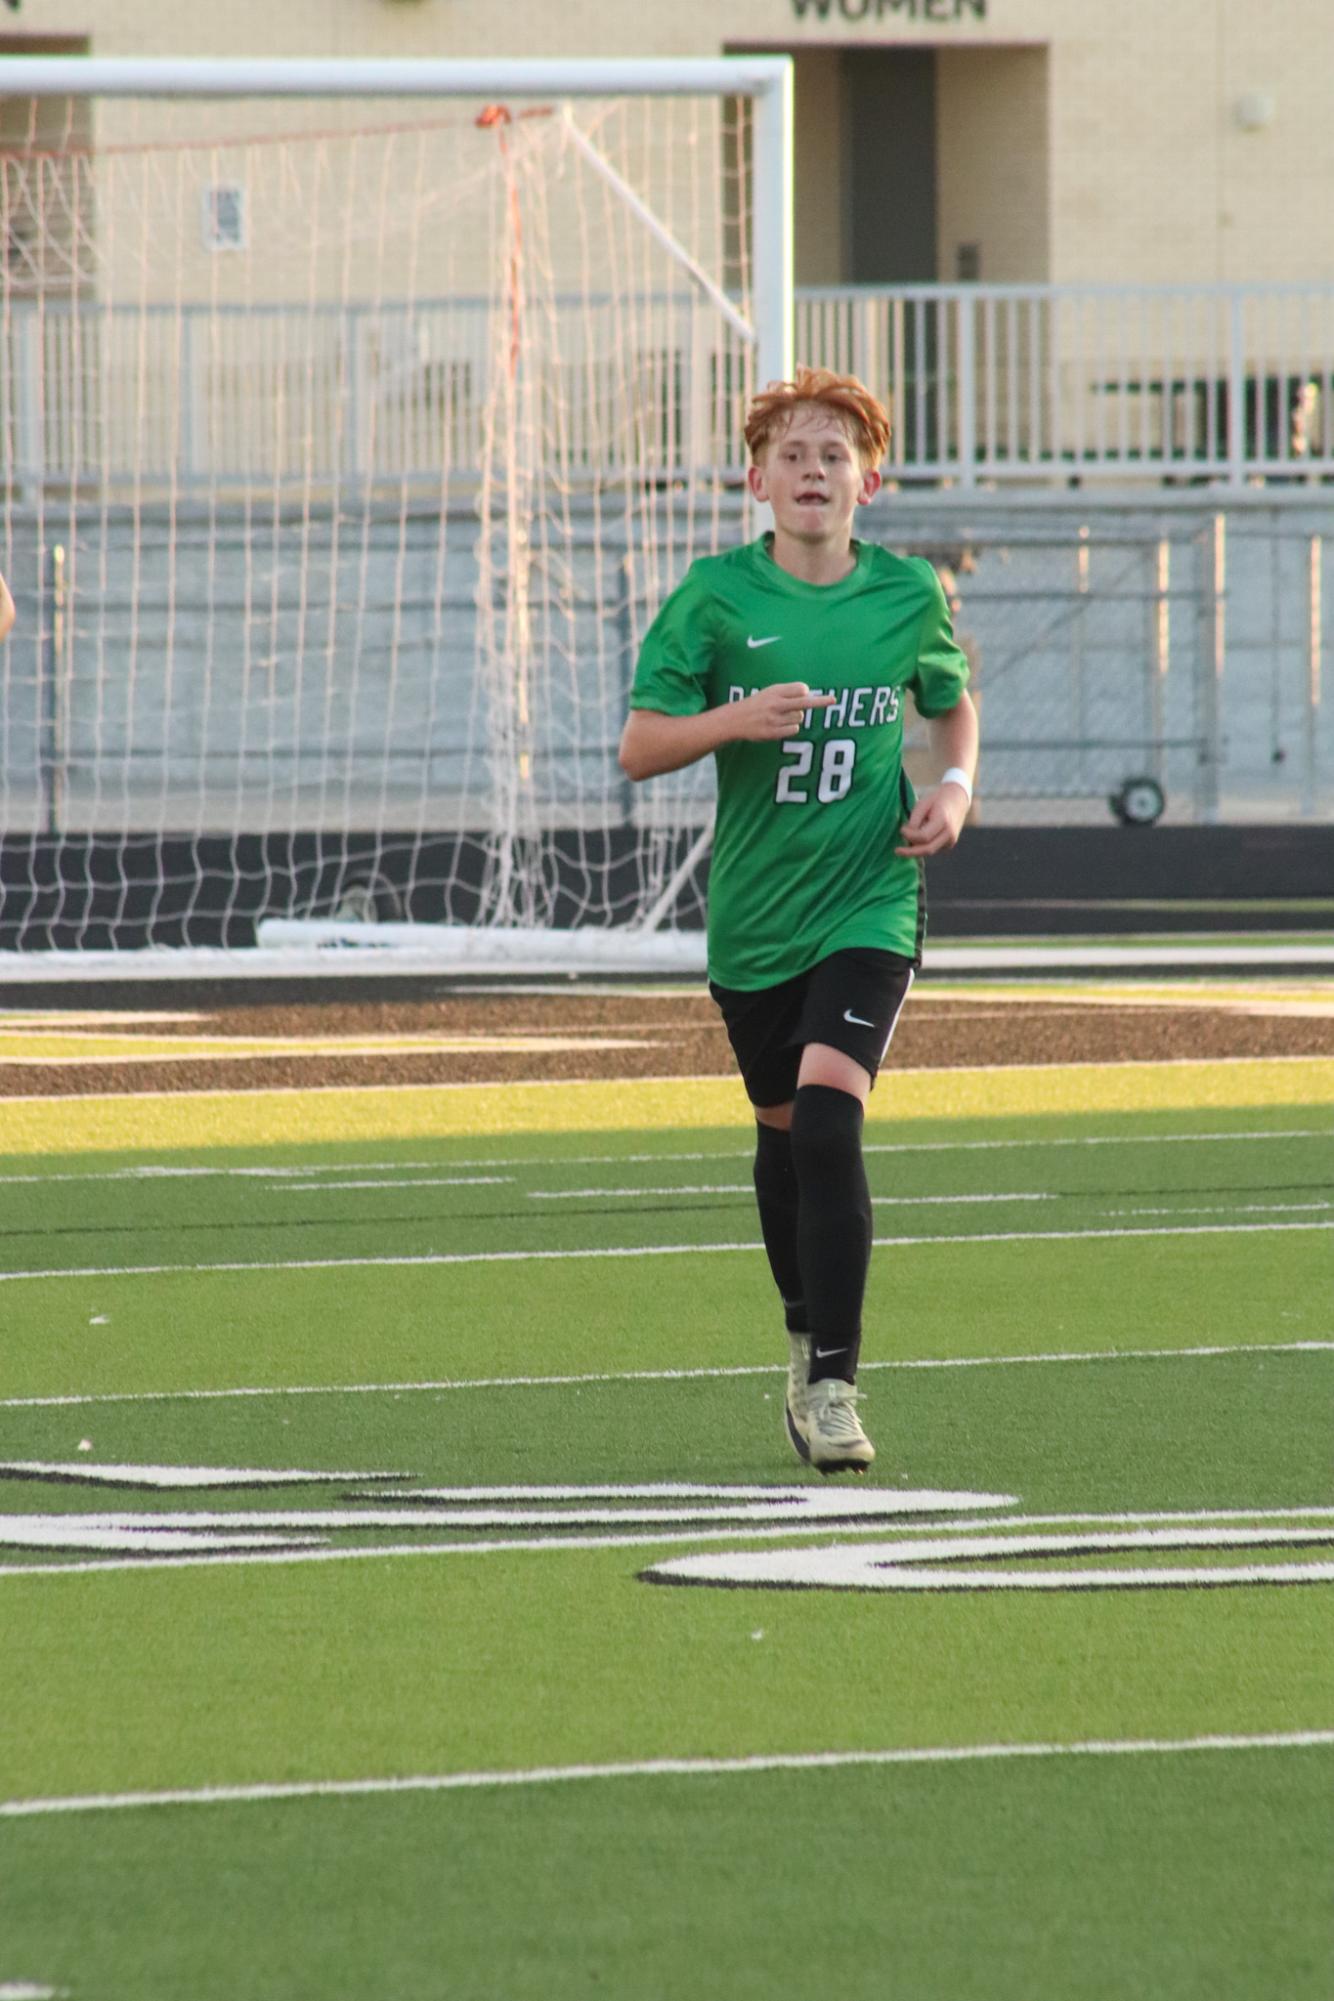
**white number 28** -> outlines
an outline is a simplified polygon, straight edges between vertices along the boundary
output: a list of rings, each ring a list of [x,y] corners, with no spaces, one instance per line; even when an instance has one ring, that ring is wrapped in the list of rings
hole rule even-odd
[[[846,796],[851,787],[857,747],[855,740],[834,738],[823,743],[816,792],[819,803],[834,803]],[[805,804],[810,793],[797,782],[810,777],[816,746],[809,740],[795,739],[783,743],[780,748],[789,760],[779,768],[774,801],[780,804]]]

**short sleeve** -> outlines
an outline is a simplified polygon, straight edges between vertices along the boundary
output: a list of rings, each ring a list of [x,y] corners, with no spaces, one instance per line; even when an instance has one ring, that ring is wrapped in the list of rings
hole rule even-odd
[[[955,709],[970,679],[967,658],[954,635],[949,606],[938,574],[926,559],[916,559],[915,565],[924,575],[929,594],[919,632],[916,665],[910,681],[916,708],[923,717],[932,718]]]
[[[707,687],[714,643],[709,595],[697,575],[697,566],[692,566],[679,586],[665,599],[641,646],[629,706],[676,716],[699,714],[707,705]]]

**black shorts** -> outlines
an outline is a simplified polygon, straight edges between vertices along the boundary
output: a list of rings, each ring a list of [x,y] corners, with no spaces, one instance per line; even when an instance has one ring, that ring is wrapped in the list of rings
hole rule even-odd
[[[710,982],[710,991],[721,1012],[751,1104],[763,1108],[784,1104],[794,1098],[803,1047],[819,1042],[846,1054],[867,1071],[873,1083],[887,1050],[914,975],[914,961],[890,951],[872,948],[851,948],[837,951],[794,979],[757,990],[727,989]]]

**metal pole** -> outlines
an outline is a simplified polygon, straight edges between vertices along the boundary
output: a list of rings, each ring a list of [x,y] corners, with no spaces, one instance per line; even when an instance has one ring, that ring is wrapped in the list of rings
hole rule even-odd
[[[1229,336],[1227,426],[1228,484],[1240,488],[1245,482],[1246,439],[1244,298],[1240,291],[1234,291],[1229,302]]]
[[[1225,600],[1226,586],[1226,516],[1215,515],[1199,543],[1202,573],[1201,610],[1202,627],[1199,668],[1200,743],[1197,797],[1199,816],[1204,824],[1216,824],[1219,817],[1221,768],[1223,752],[1222,727],[1222,687],[1226,642]]]
[[[975,301],[966,295],[959,300],[957,309],[958,347],[957,455],[959,485],[964,488],[975,487],[977,476],[976,336]],[[988,445],[994,447],[994,439],[988,438]]]
[[[1088,739],[1090,733],[1086,677],[1085,628],[1090,592],[1090,529],[1087,523],[1079,526],[1076,553],[1076,609],[1071,633],[1075,712],[1073,734],[1078,744],[1078,778],[1081,791],[1088,790]]]
[[[752,176],[754,215],[753,317],[757,340],[757,381],[789,380],[793,371],[793,67],[790,58],[770,59],[767,74],[754,92],[754,159]]]
[[[1170,592],[1171,546],[1169,538],[1163,537],[1158,542],[1156,556],[1156,577],[1153,610],[1153,663],[1150,681],[1150,732],[1153,743],[1153,774],[1166,791],[1166,755],[1163,742],[1166,732],[1166,685],[1170,664]]]
[[[63,667],[65,645],[66,551],[59,543],[52,548],[47,576],[51,597],[51,619],[43,654],[40,778],[46,836],[54,840],[62,832],[64,777],[63,717],[64,713]]]
[[[681,892],[712,846],[714,834],[714,817],[711,812],[708,822],[699,832],[653,905],[646,913],[638,928],[641,932],[650,933],[657,931],[670,916]]]
[[[566,105],[562,113],[562,126],[570,141],[597,174],[609,185],[632,214],[678,264],[733,329],[748,341],[755,338],[751,324],[734,306],[699,263],[658,218],[624,178],[580,129]]]
[[[1308,599],[1307,678],[1304,720],[1304,745],[1301,811],[1304,816],[1315,816],[1319,787],[1318,759],[1319,755],[1318,729],[1321,700],[1323,622],[1322,601],[1323,537],[1317,533],[1310,537],[1308,545]]]
[[[685,59],[496,59],[116,58],[13,56],[0,58],[0,96],[205,97],[248,95],[268,97],[329,96],[351,97],[474,96],[498,92],[535,97],[655,95],[767,95],[786,81],[785,125],[790,129],[792,64],[786,55]]]
[[[628,554],[622,558],[619,566],[621,597],[616,609],[616,630],[620,692],[620,716],[628,715],[636,663],[634,655],[632,606],[633,576],[631,559]],[[613,750],[613,781],[617,787],[623,826],[629,828],[635,825],[635,788],[631,781],[620,769],[618,760]]]

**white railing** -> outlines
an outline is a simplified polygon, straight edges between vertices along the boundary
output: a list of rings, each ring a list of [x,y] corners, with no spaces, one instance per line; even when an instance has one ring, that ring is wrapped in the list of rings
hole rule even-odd
[[[1334,284],[1286,285],[1149,287],[976,285],[822,289],[798,295],[796,352],[888,386],[895,429],[889,471],[901,479],[948,480],[962,486],[1039,478],[1201,478],[1239,486],[1254,478],[1334,472]]]
[[[796,356],[859,374],[889,397],[893,419],[890,478],[961,486],[1055,481],[1206,480],[1236,487],[1255,479],[1334,476],[1334,284],[1182,287],[933,286],[804,290],[796,295]],[[12,299],[0,322],[0,486],[23,492],[72,482],[117,487],[305,487],[351,480],[439,482],[478,468],[490,357],[486,302],[467,298],[372,306],[222,308],[181,304],[132,310]],[[706,301],[666,297],[640,321],[636,352],[627,354],[614,303],[582,299],[561,325],[551,354],[531,358],[538,400],[552,412],[563,474],[573,479],[618,467],[650,477],[741,473],[740,413],[753,368],[743,343]]]
[[[0,491],[70,483],[145,489],[327,488],[345,482],[419,482],[438,494],[445,479],[480,471],[497,349],[494,302],[479,297],[366,306],[147,306],[135,309],[15,301],[0,319]],[[628,343],[621,302],[612,296],[572,301],[549,347],[525,355],[530,406],[553,472],[575,484],[632,471],[649,478],[675,477],[740,463],[738,416],[756,369],[750,343],[699,295],[679,294],[642,302]]]

